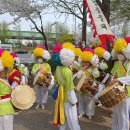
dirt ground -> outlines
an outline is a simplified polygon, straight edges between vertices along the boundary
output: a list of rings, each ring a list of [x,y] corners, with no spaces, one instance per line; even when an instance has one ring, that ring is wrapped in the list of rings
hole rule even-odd
[[[36,110],[35,111],[34,106],[30,109],[22,112],[18,115],[15,116],[14,123],[14,130],[58,130],[58,128],[53,126],[52,124],[53,118],[54,105],[54,101],[50,98],[49,97],[49,102],[45,110],[40,110],[42,109]],[[79,120],[81,128],[81,130],[111,130],[111,116],[110,118],[111,112],[102,108],[96,107],[96,113],[92,120],[88,120],[87,117],[83,117]]]

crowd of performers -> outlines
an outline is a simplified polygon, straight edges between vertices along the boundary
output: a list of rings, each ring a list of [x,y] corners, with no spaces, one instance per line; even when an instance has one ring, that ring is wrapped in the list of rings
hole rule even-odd
[[[129,130],[130,101],[130,75],[130,44],[126,42],[123,38],[115,40],[112,52],[109,52],[100,46],[96,46],[96,48],[86,48],[85,45],[79,46],[68,42],[61,44],[57,44],[52,50],[51,54],[42,46],[38,47],[33,50],[33,55],[35,59],[35,63],[32,68],[31,73],[34,78],[33,84],[35,92],[36,98],[36,109],[40,108],[45,109],[45,106],[48,101],[48,91],[54,89],[52,96],[55,101],[54,120],[53,124],[59,127],[59,130],[81,130],[78,119],[85,115],[90,119],[94,118],[95,112],[95,103],[101,105],[105,102],[108,107],[112,106],[113,111],[112,118],[112,130]],[[0,130],[13,130],[13,118],[17,108],[14,107],[11,101],[11,95],[12,91],[16,89],[20,84],[28,84],[28,77],[29,73],[26,66],[20,63],[19,58],[14,53],[10,53],[1,49],[0,52],[0,78],[8,81],[9,85],[6,85],[0,82]],[[51,68],[52,65],[49,65],[50,59],[56,67],[54,73],[52,73]],[[113,87],[115,84],[119,84],[113,89],[117,89],[115,95],[112,93],[114,90],[110,91]],[[105,101],[100,100],[101,96],[104,91]],[[120,94],[125,91],[126,94],[125,98]],[[109,91],[109,95],[105,94],[104,90]],[[116,103],[116,97],[119,100]]]

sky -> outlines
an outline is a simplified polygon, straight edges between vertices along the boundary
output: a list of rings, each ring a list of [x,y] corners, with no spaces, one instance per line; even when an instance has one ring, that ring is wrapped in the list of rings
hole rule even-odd
[[[63,23],[67,24],[67,25],[69,28],[69,30],[73,30],[71,29],[74,28],[75,24],[75,20],[73,16],[70,16],[65,23],[64,16],[60,17],[61,18],[57,18],[52,14],[47,14],[43,16],[43,24],[46,25],[48,21],[49,22],[53,23],[57,21]],[[32,29],[34,27],[33,24],[30,24],[32,23],[25,21],[27,20],[22,19],[20,23],[19,23],[15,25],[20,26],[21,30],[26,31],[30,31],[32,26]],[[7,14],[2,14],[4,15],[0,15],[0,22],[5,21],[8,23],[12,22],[13,21],[13,17],[11,15]],[[8,26],[11,28],[9,29],[15,29],[16,26],[12,25]],[[76,18],[77,27],[80,22],[81,24],[81,21],[77,19]],[[31,27],[29,26],[31,25]]]

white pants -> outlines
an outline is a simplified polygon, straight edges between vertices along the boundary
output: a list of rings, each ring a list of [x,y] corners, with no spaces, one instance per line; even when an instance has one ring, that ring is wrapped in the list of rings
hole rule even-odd
[[[65,116],[66,120],[65,124],[60,126],[60,130],[69,130],[67,129],[72,130],[80,130],[80,127],[78,123],[77,109],[76,105],[73,106],[69,103],[65,103],[64,107],[65,109]]]
[[[2,115],[4,116],[0,116],[0,130],[13,130],[13,122],[14,116],[12,115]]]
[[[112,126],[112,130],[129,130],[129,121],[130,107],[130,97],[128,98],[122,103],[113,108],[113,119]]]
[[[93,101],[93,97],[87,95],[83,95],[79,94],[79,98],[78,109],[79,114],[83,115],[86,114],[88,116],[93,116],[95,113],[95,102]]]
[[[47,103],[48,97],[48,89],[44,87],[38,86],[40,85],[35,85],[35,89],[36,99],[36,103],[40,105]]]

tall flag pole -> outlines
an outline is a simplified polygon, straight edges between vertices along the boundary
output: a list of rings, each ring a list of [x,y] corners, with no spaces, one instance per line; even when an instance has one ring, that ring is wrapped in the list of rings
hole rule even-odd
[[[94,32],[94,37],[98,36],[102,42],[102,47],[106,49],[107,50],[108,50],[107,46],[108,40],[112,47],[113,45],[113,41],[115,37],[111,30],[111,29],[102,11],[96,1],[97,0],[84,0],[84,3],[86,7],[88,14],[89,12],[89,17],[91,21],[91,27]]]

